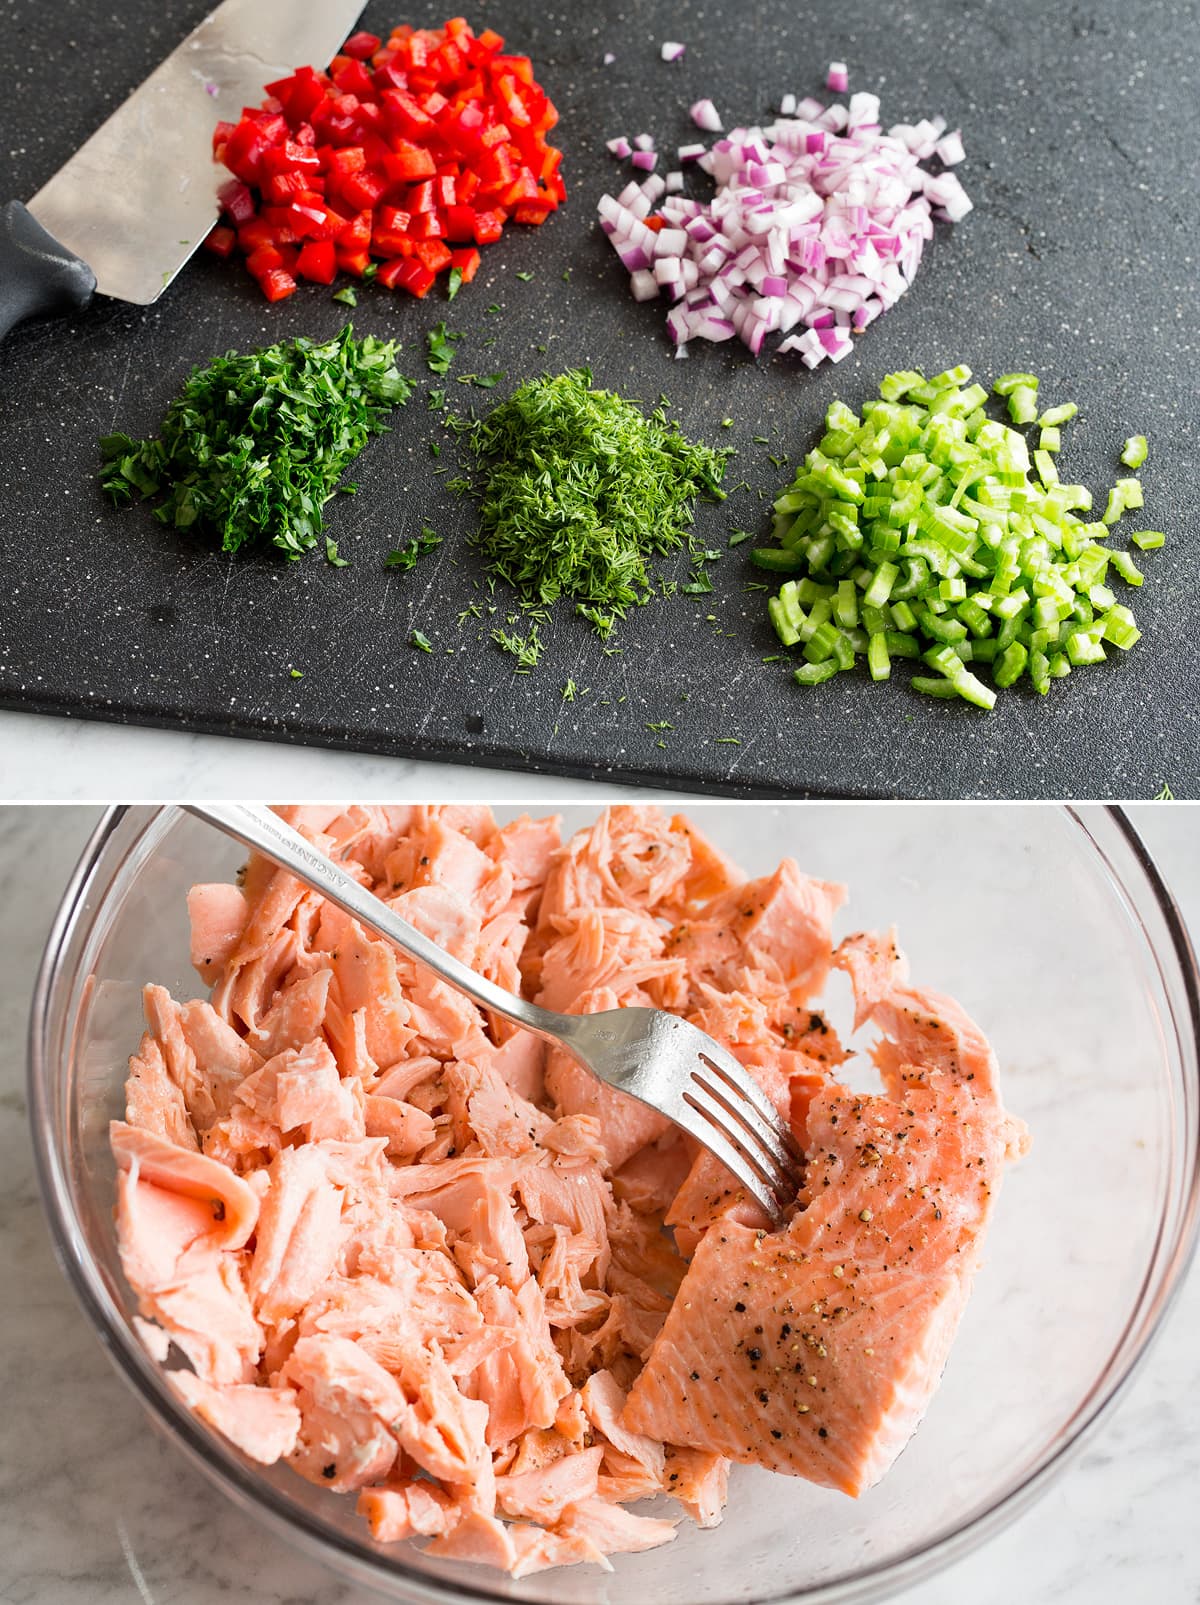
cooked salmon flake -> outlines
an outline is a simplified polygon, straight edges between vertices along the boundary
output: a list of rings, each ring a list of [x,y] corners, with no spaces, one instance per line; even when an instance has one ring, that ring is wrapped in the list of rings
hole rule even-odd
[[[146,1033],[130,1060],[125,1121],[113,1123],[119,1251],[149,1353],[162,1360],[171,1341],[190,1364],[169,1382],[188,1408],[260,1464],[281,1460],[336,1499],[350,1494],[376,1542],[425,1542],[431,1554],[527,1573],[669,1543],[676,1523],[625,1508],[663,1492],[704,1528],[720,1522],[731,1462],[753,1462],[855,1495],[880,1479],[915,1430],[934,1391],[974,1274],[999,1177],[1026,1137],[1000,1104],[994,1059],[980,1031],[951,1000],[912,989],[894,934],[831,937],[844,888],[805,877],[791,859],[752,883],[682,816],[618,806],[563,844],[556,819],[497,822],[485,807],[326,807],[282,809],[286,820],[442,947],[500,985],[550,1009],[583,1013],[624,1006],[667,1008],[724,1043],[777,1106],[805,1156],[802,1189],[779,1231],[712,1157],[653,1111],[594,1081],[563,1053],[485,1013],[269,863],[253,856],[232,884],[197,886],[188,896],[193,962],[209,994],[180,1004],[154,984],[145,988]],[[817,1005],[832,967],[849,973],[858,1029],[872,1022],[879,1093],[850,1092],[838,1079],[850,1053]]]

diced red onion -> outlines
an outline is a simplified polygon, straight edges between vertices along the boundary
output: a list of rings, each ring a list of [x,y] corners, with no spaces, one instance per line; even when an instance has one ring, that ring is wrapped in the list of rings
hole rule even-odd
[[[935,153],[944,165],[948,167],[957,164],[965,159],[965,154],[960,131],[956,130],[942,137],[935,146]]]
[[[613,156],[619,159],[627,159],[632,153],[632,146],[624,136],[606,141],[606,147]]]
[[[687,47],[682,43],[671,41],[664,41],[661,47],[661,57],[664,62],[674,62],[682,59]]]
[[[708,132],[720,132],[724,128],[720,115],[711,99],[701,99],[690,106],[690,116],[696,125]]]
[[[718,342],[738,336],[756,356],[769,333],[781,334],[780,352],[796,351],[808,368],[846,357],[854,337],[909,288],[937,217],[957,222],[972,206],[955,174],[926,171],[921,164],[937,153],[944,169],[961,159],[961,138],[940,117],[881,130],[878,97],[860,92],[847,105],[783,97],[779,120],[765,128],[737,128],[712,143],[680,147],[679,162],[693,160],[714,178],[717,190],[708,203],[684,197],[679,170],[662,179],[652,172],[656,160],[650,136],[638,136],[633,162],[651,176],[600,202],[600,223],[631,276],[631,289],[638,300],[661,295],[674,304],[666,317],[678,353],[695,337]],[[643,221],[651,204],[662,200],[657,233]],[[714,134],[722,129],[711,102],[700,101],[691,114],[712,109]]]
[[[827,74],[826,87],[833,93],[843,94],[847,92],[849,83],[848,69],[845,63],[836,61],[830,63]]]
[[[642,133],[635,136],[633,143],[636,149],[643,152],[651,151],[655,149],[655,144],[654,137],[648,133]]]

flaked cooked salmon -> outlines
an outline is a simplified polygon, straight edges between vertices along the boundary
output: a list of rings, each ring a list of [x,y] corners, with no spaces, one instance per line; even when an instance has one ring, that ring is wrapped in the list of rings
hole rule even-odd
[[[893,934],[831,939],[844,888],[805,877],[793,861],[751,882],[683,817],[617,806],[563,845],[554,819],[497,824],[483,807],[320,807],[284,810],[285,818],[439,944],[502,986],[565,1013],[644,1005],[676,1011],[725,1044],[783,1113],[805,1155],[803,1191],[778,1232],[719,1164],[661,1117],[592,1079],[562,1053],[482,1011],[267,862],[252,857],[238,886],[197,885],[188,898],[194,964],[210,995],[180,1004],[158,985],[145,988],[146,1033],[129,1063],[125,1121],[112,1125],[122,1268],[138,1299],[137,1331],[185,1404],[254,1462],[280,1462],[332,1493],[349,1494],[377,1542],[423,1541],[429,1554],[501,1567],[514,1576],[654,1547],[675,1537],[677,1517],[627,1508],[662,1495],[703,1528],[720,1522],[732,1462],[752,1462],[856,1495],[883,1475],[918,1425],[936,1386],[968,1294],[1003,1168],[1024,1147],[1024,1129],[1003,1111],[989,1044],[954,1001],[911,987]],[[850,975],[858,1029],[873,1026],[878,1091],[854,1092],[839,1079],[850,1055],[819,1008],[831,966]]]

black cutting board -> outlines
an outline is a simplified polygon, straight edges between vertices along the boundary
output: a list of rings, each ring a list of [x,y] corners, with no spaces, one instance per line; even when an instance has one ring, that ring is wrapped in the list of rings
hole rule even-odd
[[[1200,794],[1200,610],[1197,606],[1196,430],[1197,8],[1170,0],[873,5],[767,0],[573,5],[481,0],[471,14],[529,54],[560,111],[570,204],[541,230],[511,230],[450,308],[440,289],[422,303],[375,288],[361,292],[355,326],[404,340],[403,370],[424,383],[352,471],[360,493],[330,506],[329,527],[352,566],[226,558],[160,527],[143,509],[114,513],[96,489],[96,437],[114,428],[150,434],[193,363],[293,334],[331,335],[347,314],[318,286],[270,308],[240,269],[198,257],[155,308],[99,300],[75,321],[24,326],[0,350],[0,527],[7,594],[0,603],[0,703],[48,712],[732,793],[1096,797]],[[688,433],[738,449],[729,480],[752,487],[697,516],[705,544],[721,547],[730,526],[759,528],[785,474],[767,456],[801,457],[834,395],[858,404],[890,369],[969,363],[982,378],[1017,367],[1038,370],[1047,402],[1074,397],[1081,409],[1062,458],[1065,476],[1105,493],[1127,433],[1150,437],[1144,524],[1169,533],[1134,604],[1145,635],[1133,654],[1072,676],[1043,701],[1027,690],[1003,696],[994,714],[920,698],[903,681],[876,688],[861,671],[803,691],[783,663],[763,664],[774,643],[743,545],[713,567],[715,593],[657,601],[626,621],[616,656],[563,607],[538,670],[523,676],[462,610],[481,597],[471,504],[446,493],[429,442],[445,438],[425,402],[424,332],[442,316],[465,334],[455,371],[506,372],[507,382],[588,362],[599,383],[651,402],[665,391]],[[687,363],[672,361],[660,305],[634,305],[621,267],[594,223],[597,197],[629,176],[603,149],[606,136],[653,131],[664,150],[695,134],[685,108],[704,93],[741,122],[769,117],[781,94],[818,91],[831,58],[849,62],[852,88],[879,92],[885,123],[941,113],[964,131],[972,215],[931,242],[915,286],[840,365],[808,374],[794,357],[753,361],[741,346],[694,347]],[[13,0],[4,10],[0,141],[12,194],[30,195],[204,14],[204,0],[128,0],[119,8]],[[383,554],[426,521],[447,539],[406,578],[384,572]],[[443,19],[372,2],[363,17],[373,30]],[[487,405],[503,393],[449,385],[454,402]],[[682,64],[663,64],[658,47],[668,37],[688,45]],[[407,644],[415,627],[436,646],[431,656]]]

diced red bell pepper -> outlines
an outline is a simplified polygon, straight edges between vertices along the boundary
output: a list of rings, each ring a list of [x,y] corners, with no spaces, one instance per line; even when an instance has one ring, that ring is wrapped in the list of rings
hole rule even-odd
[[[408,89],[408,76],[402,64],[393,59],[378,65],[373,76],[373,84],[377,92],[382,93],[385,89],[392,88]]]
[[[504,214],[498,211],[489,210],[475,212],[474,235],[476,244],[481,245],[493,243],[501,238],[505,219]]]
[[[368,250],[364,248],[360,250],[348,250],[336,249],[337,268],[361,279],[369,264],[370,258]]]
[[[237,229],[237,240],[239,249],[248,256],[261,247],[276,244],[279,230],[267,220],[261,217],[257,217]]]
[[[429,239],[416,242],[413,254],[427,269],[436,275],[450,265],[452,256],[450,249],[439,239]]]
[[[548,205],[529,202],[523,202],[515,207],[512,215],[514,222],[524,225],[539,226],[545,222],[550,212],[553,208]]]
[[[473,242],[475,238],[475,229],[476,217],[473,207],[457,204],[446,210],[443,219],[444,237],[454,242]]]
[[[369,210],[378,204],[389,188],[389,182],[386,175],[366,170],[352,176],[341,184],[340,192],[347,202],[358,210]]]
[[[297,271],[300,276],[314,282],[325,284],[332,283],[336,273],[336,253],[333,241],[327,239],[308,241],[300,251],[297,263]]]
[[[274,303],[293,294],[297,288],[297,282],[291,273],[282,268],[276,268],[268,271],[258,280],[260,288],[268,301]]]
[[[262,155],[267,146],[258,126],[243,117],[226,143],[223,157],[224,165],[240,179],[247,183],[254,183],[258,180]]]
[[[373,213],[368,210],[357,213],[355,217],[344,223],[335,236],[336,243],[341,248],[349,250],[361,250],[369,247],[373,225]]]
[[[353,94],[359,97],[371,96],[375,93],[372,75],[362,61],[349,59],[336,69],[331,68],[331,76],[338,89],[344,93]]]
[[[263,180],[262,187],[263,200],[271,207],[286,207],[295,196],[309,193],[309,175],[298,171],[270,175]]]
[[[219,188],[218,197],[224,212],[235,226],[248,222],[255,216],[256,208],[253,193],[245,183],[236,179],[232,179]]]
[[[219,224],[212,228],[202,244],[206,250],[222,259],[228,259],[233,252],[237,243],[237,236],[235,228]]]
[[[366,165],[366,156],[362,146],[350,146],[337,149],[330,149],[322,157],[322,163],[328,172],[342,178],[348,178],[362,171]]]
[[[402,135],[411,139],[425,139],[433,132],[434,124],[413,95],[401,89],[384,90],[380,98],[387,122]]]
[[[384,158],[383,167],[392,184],[410,183],[433,177],[437,170],[433,156],[429,151],[402,138],[397,138],[395,149]]]
[[[391,279],[389,287],[406,289],[417,298],[423,298],[436,281],[436,274],[415,259],[407,259]]]
[[[341,54],[362,61],[369,60],[382,45],[379,37],[362,30],[352,35],[342,46]]]
[[[272,300],[294,292],[296,277],[327,283],[339,267],[361,277],[373,256],[385,258],[382,281],[424,296],[439,272],[452,265],[468,283],[480,266],[478,245],[499,239],[506,221],[540,225],[565,197],[560,153],[546,142],[546,132],[557,123],[558,111],[535,80],[529,57],[505,53],[502,36],[488,28],[477,37],[463,18],[451,18],[441,29],[394,28],[385,44],[364,30],[352,36],[324,73],[307,66],[266,86],[266,99],[214,131],[214,153],[235,176],[223,195],[224,217],[208,243],[217,255],[243,250]]]
[[[414,214],[432,212],[435,208],[434,190],[432,181],[426,180],[412,185],[408,191],[405,202],[406,208]]]
[[[284,264],[283,254],[275,244],[264,244],[247,255],[246,268],[254,278],[261,278],[265,273],[282,268]]]
[[[477,248],[471,248],[451,250],[449,266],[460,273],[463,285],[471,283],[477,272],[482,260],[481,253]]]

